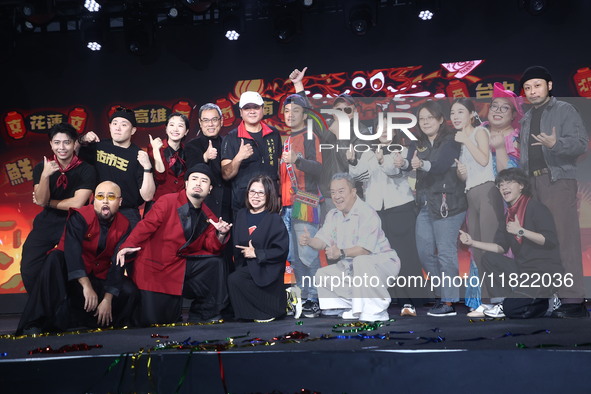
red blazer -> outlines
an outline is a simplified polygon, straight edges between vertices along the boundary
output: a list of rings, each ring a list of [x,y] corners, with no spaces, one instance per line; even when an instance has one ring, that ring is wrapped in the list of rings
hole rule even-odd
[[[135,260],[132,277],[139,289],[174,295],[182,295],[187,256],[192,257],[219,255],[224,245],[218,240],[215,227],[208,223],[207,219],[219,220],[205,204],[201,205],[202,211],[201,216],[203,220],[199,222],[195,230],[201,234],[192,242],[188,243],[187,239],[191,236],[189,203],[184,189],[176,193],[164,195],[153,206],[144,219],[140,221],[120,248],[135,247],[141,247]],[[224,239],[224,244],[228,241],[229,235]]]
[[[115,252],[116,247],[122,238],[129,230],[129,220],[119,212],[116,213],[108,231],[105,249],[98,256],[96,253],[100,236],[100,229],[99,220],[92,204],[78,208],[70,208],[70,212],[76,211],[81,214],[88,226],[86,234],[83,235],[82,244],[82,258],[85,268],[87,274],[91,274],[100,279],[106,279],[111,266],[111,259]],[[63,251],[65,250],[66,230],[65,230],[56,249]]]
[[[182,171],[178,178],[170,168],[169,163],[164,156],[164,150],[168,147],[168,143],[164,139],[163,144],[159,151],[159,153],[165,166],[165,170],[162,174],[155,170],[154,163],[154,154],[152,146],[148,144],[148,154],[154,169],[153,173],[156,186],[156,191],[152,201],[157,201],[162,195],[177,192],[184,189],[185,185],[184,179],[185,171]],[[184,149],[182,143],[180,149]]]

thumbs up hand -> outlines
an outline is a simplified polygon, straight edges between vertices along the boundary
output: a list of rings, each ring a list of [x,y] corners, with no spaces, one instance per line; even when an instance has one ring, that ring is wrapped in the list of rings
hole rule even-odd
[[[213,147],[212,142],[210,139],[207,150],[204,152],[203,156],[204,160],[206,163],[210,160],[212,160],[216,159],[218,154],[218,150],[217,149]]]
[[[411,165],[414,170],[416,170],[422,168],[422,160],[418,158],[417,152],[416,149],[411,160]]]

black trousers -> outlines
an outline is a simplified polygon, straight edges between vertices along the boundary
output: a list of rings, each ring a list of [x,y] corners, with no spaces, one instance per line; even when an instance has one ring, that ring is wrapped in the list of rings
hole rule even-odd
[[[74,327],[98,328],[97,319],[94,315],[94,311],[88,312],[84,311],[84,298],[81,286],[76,279],[68,282],[65,259],[63,251],[55,250],[48,255],[44,263],[35,285],[30,293],[17,330],[18,335],[25,329],[36,327],[43,331],[58,332]],[[121,281],[118,296],[113,297],[112,306],[113,326],[118,327],[131,324],[131,319],[137,303],[138,291],[136,287],[129,278],[123,277]],[[100,302],[103,298],[105,293],[104,288],[105,280],[89,275],[88,277]]]
[[[287,299],[285,288],[282,275],[273,282],[267,286],[263,287],[258,286],[254,281],[249,271],[247,266],[236,267],[234,272],[229,275],[228,282],[228,286],[230,297],[234,312],[235,318],[252,320],[256,319],[261,320],[280,317],[286,313]]]
[[[57,216],[44,210],[34,219],[33,228],[27,237],[22,247],[21,274],[22,280],[26,290],[29,294],[32,292],[36,282],[41,273],[42,268],[48,253],[58,244],[64,230],[66,218]]]
[[[214,256],[199,258],[187,258],[183,292],[181,296],[141,290],[140,313],[140,320],[142,325],[161,324],[173,323],[178,321],[181,315],[182,297],[193,299],[189,312],[189,322],[203,322],[220,316],[222,310],[228,305],[229,301],[227,286],[227,266],[222,257]]]

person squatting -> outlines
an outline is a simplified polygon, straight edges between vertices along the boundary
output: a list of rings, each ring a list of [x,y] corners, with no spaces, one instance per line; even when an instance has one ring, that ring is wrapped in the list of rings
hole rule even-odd
[[[220,135],[224,115],[217,105],[209,103],[199,108],[199,133],[192,133],[188,117],[174,112],[167,119],[164,136],[151,136],[147,152],[131,142],[137,126],[134,112],[119,106],[108,119],[109,139],[91,131],[79,137],[72,125],[55,124],[48,133],[51,152],[35,167],[33,201],[42,208],[22,249],[21,274],[29,298],[17,330],[18,334],[65,330],[72,327],[141,326],[182,321],[183,298],[191,299],[188,322],[209,322],[227,319],[267,322],[292,314],[312,318],[324,315],[364,321],[388,320],[392,298],[396,298],[402,316],[417,316],[417,307],[433,302],[427,314],[436,317],[455,316],[462,287],[478,288],[478,296],[464,296],[470,317],[586,317],[577,203],[576,161],[587,150],[588,136],[578,111],[570,104],[552,97],[553,78],[546,68],[534,65],[523,72],[520,88],[531,105],[527,111],[520,97],[496,82],[484,123],[469,98],[454,99],[450,109],[446,102],[424,99],[413,109],[416,126],[409,133],[384,127],[390,119],[386,107],[372,127],[357,123],[359,107],[355,98],[344,93],[333,100],[329,115],[314,111],[303,86],[307,68],[289,73],[294,92],[282,102],[283,119],[289,132],[284,138],[263,120],[265,102],[258,92],[243,92],[238,104],[242,121],[224,136]],[[459,276],[458,241],[471,249],[470,275]],[[285,291],[286,260],[294,271],[296,283]],[[343,126],[355,131],[347,141],[340,138]],[[536,275],[542,287],[532,286]]]

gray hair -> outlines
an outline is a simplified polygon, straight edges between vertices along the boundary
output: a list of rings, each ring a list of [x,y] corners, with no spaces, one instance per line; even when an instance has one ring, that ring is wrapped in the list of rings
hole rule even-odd
[[[355,182],[352,176],[348,173],[336,173],[332,176],[331,181],[332,184],[332,181],[340,180],[344,180],[348,183],[351,188],[355,188]]]
[[[201,118],[202,112],[206,110],[216,110],[221,118],[223,117],[222,112],[222,111],[219,106],[213,103],[207,103],[203,105],[202,105],[199,110],[199,118]]]

